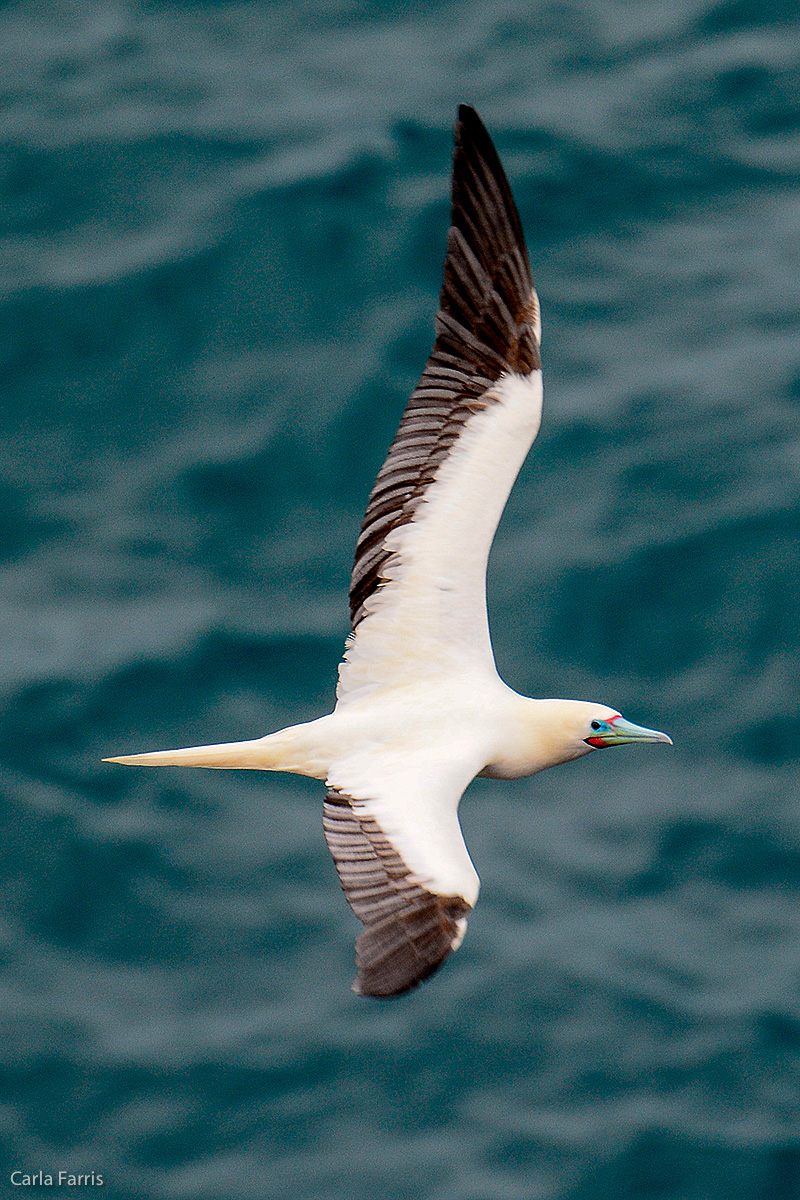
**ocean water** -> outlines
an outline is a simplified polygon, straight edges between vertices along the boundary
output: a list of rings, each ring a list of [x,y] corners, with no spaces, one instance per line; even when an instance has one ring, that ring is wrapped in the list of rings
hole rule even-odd
[[[11,1185],[11,1172],[95,1171],[105,1182],[79,1191],[122,1200],[792,1200],[800,1195],[800,190],[800,31],[796,6],[780,0],[599,0],[417,4],[19,0],[0,9],[0,323],[0,585],[2,793],[2,1195],[55,1194]],[[390,1004],[360,1000],[349,992],[356,921],[344,902],[322,836],[319,784],[260,773],[137,771],[101,764],[109,753],[251,737],[328,710],[347,621],[348,568],[369,488],[430,347],[447,222],[451,125],[458,101],[475,103],[495,139],[518,199],[544,315],[545,422],[500,527],[490,566],[491,619],[499,668],[519,691],[597,699],[674,736],[675,748],[619,749],[513,785],[477,780],[462,803],[463,825],[483,886],[464,946],[426,986]]]

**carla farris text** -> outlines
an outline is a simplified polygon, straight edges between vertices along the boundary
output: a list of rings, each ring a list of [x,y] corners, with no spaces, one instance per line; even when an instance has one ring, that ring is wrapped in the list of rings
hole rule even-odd
[[[17,1187],[67,1187],[71,1188],[86,1187],[99,1187],[104,1185],[104,1178],[102,1174],[93,1171],[88,1173],[75,1173],[63,1170],[52,1172],[39,1171],[32,1173],[15,1170],[10,1175],[11,1185]]]

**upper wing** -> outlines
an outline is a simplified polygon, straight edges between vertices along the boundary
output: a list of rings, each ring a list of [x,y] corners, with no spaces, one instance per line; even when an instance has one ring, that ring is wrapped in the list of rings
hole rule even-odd
[[[444,775],[403,772],[373,789],[374,799],[359,800],[339,789],[329,790],[324,807],[325,834],[346,898],[365,927],[356,944],[357,978],[353,986],[358,994],[390,997],[412,989],[434,972],[463,939],[467,917],[478,895],[479,881],[466,850],[456,814],[462,786],[449,784]]]
[[[474,110],[461,105],[455,129],[451,219],[434,348],[371,493],[357,547],[350,591],[353,632],[340,674],[339,699],[420,670],[427,663],[440,673],[468,653],[493,666],[485,602],[485,568],[494,533],[516,475],[538,430],[541,408],[538,304],[533,287],[520,221],[505,174],[486,130]]]

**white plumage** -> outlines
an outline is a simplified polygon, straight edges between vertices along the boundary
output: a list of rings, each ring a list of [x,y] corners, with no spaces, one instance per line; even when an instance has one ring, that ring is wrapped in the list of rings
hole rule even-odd
[[[353,627],[340,669],[334,713],[253,741],[121,757],[106,761],[145,765],[175,765],[291,771],[326,780],[325,833],[347,898],[365,928],[357,942],[357,992],[382,996],[405,992],[431,974],[464,937],[467,916],[478,896],[479,880],[463,840],[456,811],[463,791],[477,774],[514,779],[623,741],[670,742],[666,735],[630,724],[608,706],[569,700],[534,700],[517,695],[502,682],[495,669],[486,610],[485,577],[490,546],[512,485],[539,428],[542,403],[539,312],[518,215],[497,154],[475,111],[462,105],[456,127],[452,214],[434,349],[371,494],[356,554],[351,589]]]
[[[499,380],[492,389],[494,403],[470,416],[410,522],[394,528],[383,543],[392,556],[382,572],[385,581],[364,604],[369,620],[363,620],[349,640],[339,673],[338,704],[409,683],[437,682],[470,670],[493,681],[496,677],[486,606],[486,567],[493,538],[513,483],[539,428],[542,403],[541,370],[524,377],[511,374]]]

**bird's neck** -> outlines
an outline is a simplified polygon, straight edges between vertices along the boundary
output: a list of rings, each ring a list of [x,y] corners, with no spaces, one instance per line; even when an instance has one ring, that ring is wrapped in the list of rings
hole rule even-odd
[[[577,710],[584,708],[582,702],[556,699],[535,699],[524,697],[511,692],[507,700],[508,705],[494,758],[480,774],[494,778],[520,778],[584,755],[590,751],[578,735],[577,730],[583,714]]]

